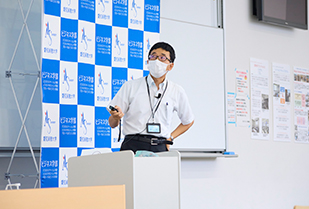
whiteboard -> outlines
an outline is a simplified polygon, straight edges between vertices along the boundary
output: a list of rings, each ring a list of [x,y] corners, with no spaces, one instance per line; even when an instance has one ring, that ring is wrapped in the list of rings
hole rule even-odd
[[[176,52],[176,58],[174,68],[168,74],[168,79],[180,85],[185,89],[195,116],[195,121],[193,125],[189,130],[174,141],[175,142],[171,149],[176,149],[182,151],[224,151],[226,148],[225,109],[225,93],[224,70],[224,62],[223,29],[194,24],[168,19],[161,18],[161,24],[160,39],[171,44],[174,48]],[[179,119],[173,121],[173,128],[179,124]]]

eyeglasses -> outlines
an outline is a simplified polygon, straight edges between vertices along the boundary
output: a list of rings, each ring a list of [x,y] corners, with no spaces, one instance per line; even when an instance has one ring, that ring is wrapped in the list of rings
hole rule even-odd
[[[161,61],[164,62],[166,60],[170,61],[168,62],[173,62],[165,56],[150,55],[149,56],[149,60],[156,60],[157,58]]]

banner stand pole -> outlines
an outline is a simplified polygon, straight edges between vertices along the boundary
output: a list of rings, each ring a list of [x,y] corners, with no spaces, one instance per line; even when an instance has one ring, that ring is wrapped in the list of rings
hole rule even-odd
[[[27,19],[33,4],[33,0],[31,0],[28,10],[25,17],[22,5],[20,0],[18,2],[23,20],[23,24],[21,28],[20,34],[15,47],[8,70],[7,69],[5,77],[9,79],[17,107],[22,124],[16,142],[10,161],[5,177],[8,181],[8,185],[12,190],[11,176],[28,177],[35,177],[36,181],[34,187],[35,189],[39,182],[39,171],[32,146],[29,137],[26,127],[25,122],[27,118],[34,96],[40,80],[40,71],[41,71],[39,62],[34,49],[33,43],[31,39],[31,35],[28,28],[27,23]],[[36,64],[38,68],[38,73],[31,73],[27,72],[21,73],[22,72],[16,73],[11,72],[12,65],[14,61],[18,47],[20,43],[21,37],[23,33],[25,28],[26,29],[30,44],[32,49]],[[11,167],[17,148],[23,130],[24,130],[28,143],[28,144],[35,167],[37,173],[34,175],[14,174],[10,174]],[[18,100],[16,94],[13,84],[11,76],[12,74],[16,74],[24,76],[27,75],[34,76],[38,77],[35,84],[26,112],[24,116],[22,115]]]

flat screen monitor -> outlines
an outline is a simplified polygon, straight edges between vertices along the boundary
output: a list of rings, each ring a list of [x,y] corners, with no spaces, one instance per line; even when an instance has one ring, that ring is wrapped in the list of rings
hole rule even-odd
[[[293,27],[308,30],[307,11],[307,0],[253,0],[253,14],[257,16],[258,20],[269,23],[274,24],[281,25],[289,27]]]

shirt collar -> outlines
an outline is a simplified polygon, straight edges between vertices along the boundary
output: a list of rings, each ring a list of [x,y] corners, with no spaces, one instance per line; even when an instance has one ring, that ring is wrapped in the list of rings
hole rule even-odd
[[[153,79],[150,75],[150,73],[147,77],[147,82],[149,86],[150,87],[154,85],[155,87],[155,83]],[[161,83],[159,84],[159,88],[162,89],[164,89],[166,85],[167,81],[167,77],[165,77],[165,80]]]

